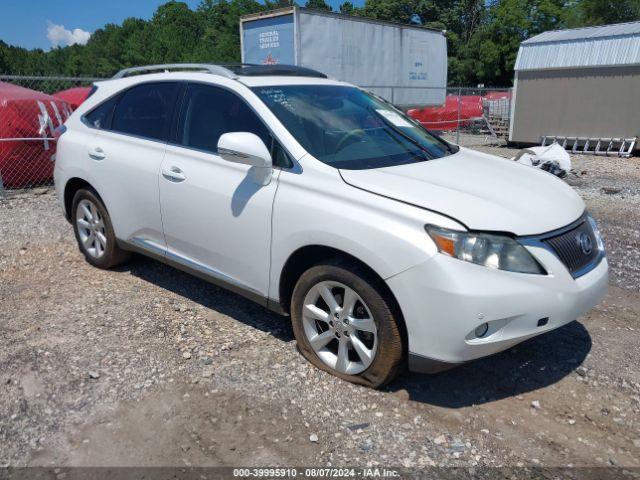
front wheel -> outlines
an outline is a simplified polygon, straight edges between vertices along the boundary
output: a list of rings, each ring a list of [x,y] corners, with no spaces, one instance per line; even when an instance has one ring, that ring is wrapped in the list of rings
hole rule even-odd
[[[314,266],[305,272],[298,281],[293,293],[291,309],[293,328],[299,350],[314,365],[342,379],[375,388],[391,381],[400,371],[404,354],[399,322],[383,292],[378,280],[354,264],[337,262]]]

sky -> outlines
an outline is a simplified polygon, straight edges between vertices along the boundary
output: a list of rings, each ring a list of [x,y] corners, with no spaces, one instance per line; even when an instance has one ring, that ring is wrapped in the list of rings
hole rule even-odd
[[[87,0],[0,0],[0,39],[9,44],[27,48],[41,48],[47,50],[56,45],[63,46],[74,43],[86,43],[92,32],[108,23],[121,23],[126,17],[150,18],[158,6],[168,0],[109,0],[105,1]],[[191,8],[195,8],[201,0],[181,0],[186,2]],[[327,0],[335,9],[343,0]],[[362,0],[353,2],[357,5],[363,3]]]

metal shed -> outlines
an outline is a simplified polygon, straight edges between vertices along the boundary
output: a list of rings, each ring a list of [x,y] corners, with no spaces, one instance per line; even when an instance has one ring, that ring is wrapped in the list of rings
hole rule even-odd
[[[599,139],[603,139],[603,150],[606,139],[617,138],[630,139],[640,135],[640,22],[544,32],[521,43],[515,65],[515,75],[509,140],[514,143],[539,144],[547,137],[565,139],[566,147],[582,152],[587,142],[587,150],[594,150]],[[620,144],[616,144],[614,150],[620,150]]]

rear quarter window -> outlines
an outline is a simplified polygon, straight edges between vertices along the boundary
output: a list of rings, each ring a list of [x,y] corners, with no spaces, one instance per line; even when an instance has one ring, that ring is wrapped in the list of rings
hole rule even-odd
[[[101,129],[106,129],[110,128],[111,117],[115,106],[117,102],[118,97],[117,95],[109,99],[100,104],[84,116],[85,123],[94,128]]]

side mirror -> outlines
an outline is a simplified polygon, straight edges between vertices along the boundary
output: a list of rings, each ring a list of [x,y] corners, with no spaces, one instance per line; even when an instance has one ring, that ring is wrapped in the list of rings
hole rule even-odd
[[[263,169],[272,169],[272,159],[269,151],[262,140],[255,134],[248,132],[232,132],[224,134],[219,138],[217,146],[218,154],[224,159],[231,162],[244,164]]]

